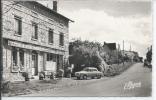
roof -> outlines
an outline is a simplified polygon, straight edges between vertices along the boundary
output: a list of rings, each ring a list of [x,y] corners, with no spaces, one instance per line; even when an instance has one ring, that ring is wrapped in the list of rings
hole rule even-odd
[[[116,43],[108,43],[104,42],[104,46],[107,45],[110,50],[116,50]]]
[[[42,7],[49,12],[53,13],[59,16],[68,20],[72,22],[74,22],[74,21],[70,19],[59,13],[47,7],[40,3],[36,1],[18,1],[16,1],[20,3],[21,2],[21,3],[24,2],[33,3],[34,4]]]

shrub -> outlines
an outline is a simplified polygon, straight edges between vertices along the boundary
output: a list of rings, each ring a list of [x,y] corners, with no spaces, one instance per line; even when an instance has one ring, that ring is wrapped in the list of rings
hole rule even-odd
[[[8,93],[10,89],[10,81],[2,81],[1,87],[2,93]]]
[[[50,79],[55,79],[56,74],[53,72],[51,72]]]
[[[27,72],[23,72],[22,75],[24,78],[25,76],[25,81],[29,81],[29,74]]]
[[[61,79],[64,75],[64,70],[63,69],[59,69],[57,73],[57,77],[61,77]]]
[[[39,74],[39,80],[43,80],[45,77],[45,72],[43,71],[42,70]]]

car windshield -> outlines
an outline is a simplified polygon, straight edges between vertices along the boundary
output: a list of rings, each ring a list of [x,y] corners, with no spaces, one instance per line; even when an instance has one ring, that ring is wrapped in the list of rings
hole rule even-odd
[[[97,69],[93,69],[93,71],[97,71]]]
[[[92,72],[93,71],[97,71],[97,69],[84,69],[84,71]]]

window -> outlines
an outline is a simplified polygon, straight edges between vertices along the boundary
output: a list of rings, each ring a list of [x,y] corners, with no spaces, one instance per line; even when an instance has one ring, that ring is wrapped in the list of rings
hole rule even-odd
[[[48,53],[47,56],[47,61],[55,61],[55,55],[51,53]]]
[[[32,38],[34,39],[38,39],[38,27],[37,23],[32,23]]]
[[[18,72],[20,69],[20,71],[24,71],[24,51],[21,49],[20,49],[13,47],[12,50],[12,71],[14,72]],[[18,61],[18,59],[19,59],[19,60]]]
[[[49,38],[48,36],[49,40],[49,43],[53,43],[53,30],[51,29],[49,29]]]
[[[19,60],[20,67],[20,71],[24,71],[24,52],[21,48],[19,51],[19,58],[20,62]]]
[[[52,61],[52,55],[51,54],[47,54],[47,61]]]
[[[20,35],[22,35],[22,19],[19,17],[15,16],[15,34]]]
[[[64,46],[64,34],[62,32],[59,37],[60,46]]]
[[[13,47],[12,50],[12,72],[18,72],[19,70],[18,65],[18,63],[17,58],[18,60],[17,56],[18,50],[17,49]]]
[[[14,48],[13,47],[12,53],[13,65],[13,66],[17,66],[17,50]]]
[[[20,63],[20,65],[24,66],[24,51],[23,50],[19,50]]]

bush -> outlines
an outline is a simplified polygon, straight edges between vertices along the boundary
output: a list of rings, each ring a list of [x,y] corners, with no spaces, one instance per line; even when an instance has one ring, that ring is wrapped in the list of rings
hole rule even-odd
[[[10,89],[10,81],[2,81],[2,83],[1,87],[2,93],[8,93]]]
[[[50,79],[55,79],[56,75],[56,73],[52,72],[51,71]]]
[[[57,73],[57,77],[61,77],[61,79],[64,75],[64,70],[63,69],[59,69]]]
[[[25,81],[29,81],[29,74],[27,72],[23,72],[22,75],[24,78],[25,76]]]
[[[39,80],[43,80],[45,77],[45,72],[43,71],[42,70],[39,74]]]

